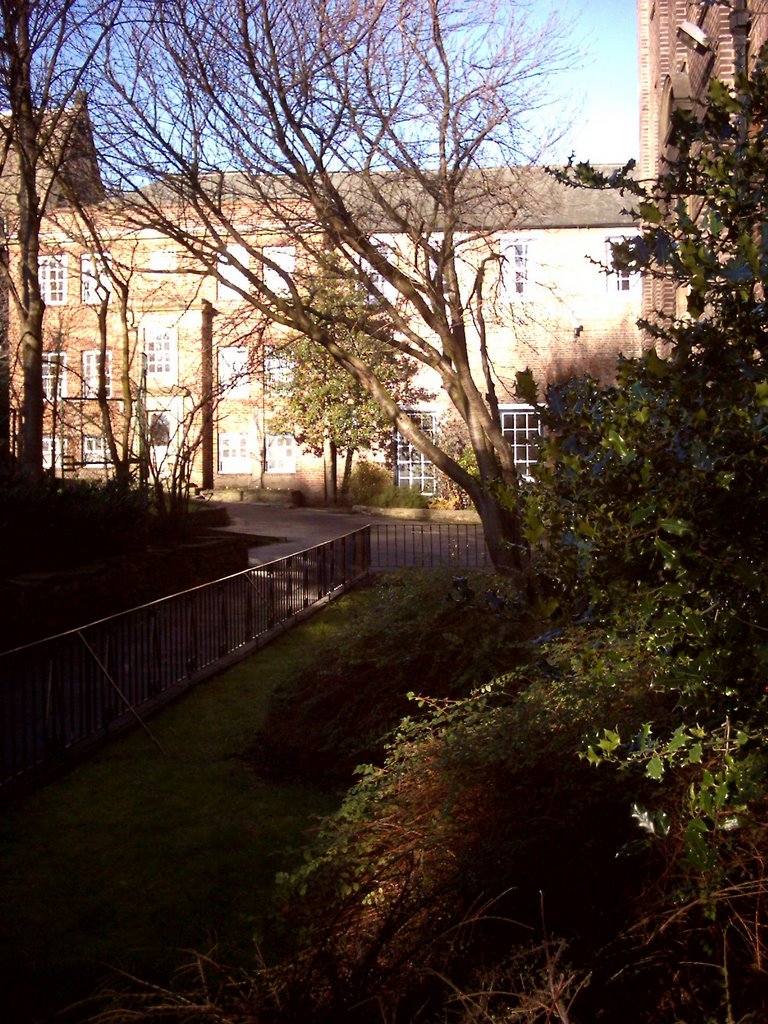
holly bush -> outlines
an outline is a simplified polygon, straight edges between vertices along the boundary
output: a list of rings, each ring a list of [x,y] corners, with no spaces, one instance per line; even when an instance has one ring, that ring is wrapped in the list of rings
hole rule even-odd
[[[651,185],[635,178],[631,164],[608,177],[587,165],[572,165],[561,177],[574,187],[621,188],[638,225],[637,236],[615,247],[614,263],[661,285],[654,293],[675,296],[674,308],[652,309],[641,323],[652,345],[641,358],[620,360],[614,387],[587,378],[549,388],[545,413],[548,435],[537,488],[530,490],[526,512],[528,540],[537,548],[540,567],[564,608],[577,600],[601,635],[634,635],[648,659],[659,665],[652,685],[675,695],[678,719],[659,730],[650,720],[633,736],[602,722],[585,754],[594,764],[644,765],[645,777],[664,784],[666,796],[651,809],[635,804],[639,827],[665,841],[679,840],[677,867],[698,874],[697,884],[712,891],[727,877],[733,844],[722,837],[748,827],[751,811],[765,802],[766,788],[763,749],[768,723],[768,537],[768,308],[765,297],[768,268],[768,79],[765,49],[751,77],[739,76],[732,89],[714,80],[703,116],[678,111],[673,118],[674,157]]]

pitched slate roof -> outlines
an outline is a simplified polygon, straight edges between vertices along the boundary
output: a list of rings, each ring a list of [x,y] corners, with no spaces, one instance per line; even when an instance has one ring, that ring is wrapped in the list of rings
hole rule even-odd
[[[631,204],[628,197],[624,197],[616,190],[603,190],[569,187],[560,182],[543,168],[532,167],[527,169],[526,178],[527,189],[523,192],[523,200],[516,219],[516,226],[527,228],[550,228],[609,227],[630,221],[626,210]],[[607,174],[617,170],[618,166],[602,165],[595,168]]]
[[[498,232],[520,230],[599,227],[614,228],[632,223],[624,211],[628,203],[617,191],[567,187],[544,167],[479,168],[463,176],[454,201],[446,201],[442,191],[446,185],[428,173],[398,172],[336,173],[330,177],[331,184],[357,222],[368,233],[398,233],[422,229],[424,234],[445,230],[447,212],[455,214],[454,230],[470,232]],[[240,171],[236,172],[211,172],[198,180],[213,202],[228,208],[242,202],[292,226],[295,231],[322,229],[303,194],[303,187],[284,178]],[[143,194],[154,202],[184,205],[191,196],[182,176],[154,183]],[[617,167],[600,164],[598,169],[608,174]]]

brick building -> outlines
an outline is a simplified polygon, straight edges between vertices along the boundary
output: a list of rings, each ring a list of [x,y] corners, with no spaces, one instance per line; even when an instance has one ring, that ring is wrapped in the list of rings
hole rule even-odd
[[[640,95],[641,175],[652,177],[663,167],[663,160],[675,146],[670,134],[670,119],[673,109],[701,110],[710,78],[732,82],[736,71],[751,68],[768,34],[768,0],[732,0],[728,3],[697,0],[638,0],[638,28]]]
[[[647,180],[663,171],[665,160],[674,156],[675,148],[671,118],[674,110],[701,113],[705,101],[709,82],[714,77],[731,84],[737,71],[751,69],[762,46],[768,38],[768,0],[655,0],[638,0],[638,29],[640,96],[640,176]],[[672,311],[680,298],[669,283],[648,282],[644,289],[644,311],[663,308]]]
[[[223,246],[217,264],[204,266],[193,260],[175,240],[153,230],[137,228],[119,207],[105,201],[89,208],[88,224],[75,210],[57,209],[46,220],[40,266],[45,301],[44,380],[46,407],[44,458],[59,473],[91,477],[109,476],[113,461],[104,424],[108,416],[121,454],[133,464],[144,459],[160,473],[171,472],[183,450],[195,453],[188,468],[193,484],[206,488],[290,488],[312,499],[323,498],[323,463],[298,446],[293,435],[275,426],[274,383],[284,371],[282,353],[287,338],[248,302],[248,273],[270,274],[275,295],[286,285],[278,270],[298,280],[311,280],[311,258],[278,236],[266,220],[259,224],[258,211],[244,209],[242,220],[251,232],[247,247],[236,241]],[[525,169],[525,198],[512,224],[482,224],[482,230],[467,230],[456,261],[471,280],[481,260],[489,265],[484,326],[496,376],[504,429],[523,464],[535,457],[529,443],[539,430],[533,410],[517,401],[514,373],[530,366],[541,385],[583,372],[610,379],[618,352],[631,356],[639,351],[639,282],[624,272],[606,272],[610,241],[634,232],[619,195],[564,188],[540,168]],[[435,470],[411,446],[398,439],[392,445],[394,480],[432,493],[439,487]],[[449,403],[428,371],[421,371],[418,382],[428,397],[418,409],[421,424],[437,434]],[[382,225],[372,227],[378,241],[406,265],[415,258],[411,244]],[[12,413],[21,408],[19,365],[12,320],[9,338]],[[255,247],[279,270],[248,264]]]

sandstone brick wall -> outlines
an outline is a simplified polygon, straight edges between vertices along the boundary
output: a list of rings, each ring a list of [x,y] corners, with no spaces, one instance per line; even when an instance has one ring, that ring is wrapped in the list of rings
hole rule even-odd
[[[144,403],[150,436],[154,418],[168,414],[178,435],[185,417],[197,413],[199,423],[204,390],[203,369],[208,366],[213,382],[208,451],[213,451],[213,487],[300,489],[308,500],[324,500],[323,460],[295,445],[295,471],[268,471],[263,457],[268,436],[284,433],[275,416],[274,399],[265,370],[265,353],[285,340],[279,329],[269,328],[248,300],[218,284],[215,275],[200,264],[191,265],[174,241],[156,232],[135,230],[121,221],[120,211],[103,206],[99,226],[113,269],[129,285],[130,305],[127,321],[123,323],[114,291],[107,316],[107,342],[111,357],[110,413],[119,434],[123,415],[122,379],[127,376],[134,401]],[[489,353],[498,379],[498,398],[503,404],[517,403],[515,372],[532,368],[543,393],[547,382],[585,373],[604,379],[613,376],[617,354],[636,355],[642,342],[636,327],[640,293],[637,281],[620,285],[605,272],[609,239],[634,233],[633,222],[622,215],[621,197],[564,189],[538,169],[531,169],[538,197],[517,226],[468,238],[464,246],[467,295],[472,293],[476,265],[487,265],[488,298],[484,303]],[[83,257],[89,258],[93,245],[71,212],[59,211],[45,223],[43,253],[63,258],[67,279],[66,300],[47,305],[44,343],[47,356],[66,358],[66,391],[56,405],[49,403],[45,434],[58,456],[66,445],[60,472],[103,479],[109,471],[105,464],[85,463],[83,437],[90,443],[102,434],[101,412],[83,369],[99,346],[99,309],[83,292]],[[141,372],[149,338],[165,333],[173,353],[173,373]],[[245,354],[247,372],[237,388],[225,388],[220,376],[220,357],[234,348]],[[521,295],[503,273],[510,244],[526,248]],[[19,335],[11,317],[9,329],[15,408],[21,407]],[[426,374],[424,405],[438,411],[450,405],[435,375]],[[475,306],[466,314],[470,348],[479,353]],[[207,356],[204,342],[206,306],[216,309],[212,322],[212,357]],[[192,485],[210,487],[202,479],[201,447],[192,470]],[[275,241],[251,226],[254,247]]]

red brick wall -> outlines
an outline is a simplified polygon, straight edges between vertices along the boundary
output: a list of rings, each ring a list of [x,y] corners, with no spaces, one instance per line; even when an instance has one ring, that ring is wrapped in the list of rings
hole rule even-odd
[[[749,64],[753,64],[760,47],[768,38],[768,0],[732,0],[731,9],[745,8],[749,17],[748,29],[740,30],[736,14],[728,7],[718,5],[706,6],[692,0],[638,0],[638,63],[640,90],[641,176],[652,179],[662,170],[664,157],[674,153],[664,147],[667,136],[663,99],[666,88],[677,86],[677,102],[683,102],[684,87],[689,85],[692,110],[700,112],[703,108],[710,79],[717,78],[731,83],[746,53]],[[643,314],[649,317],[655,309],[674,310],[676,296],[672,285],[646,281],[643,297]],[[678,37],[678,28],[685,19],[702,29],[713,43],[703,53],[690,48]]]

